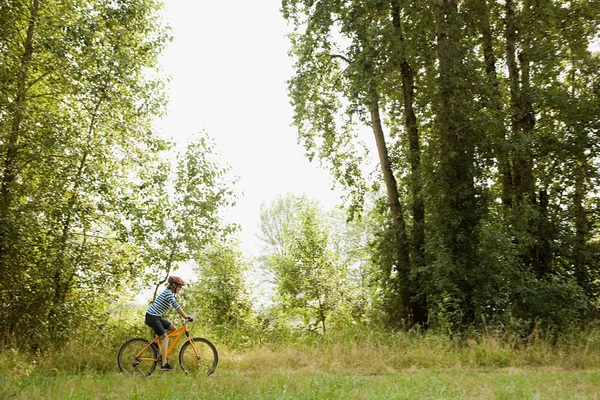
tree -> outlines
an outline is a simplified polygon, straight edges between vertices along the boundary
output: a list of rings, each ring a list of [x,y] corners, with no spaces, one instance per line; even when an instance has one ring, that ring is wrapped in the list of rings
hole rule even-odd
[[[123,242],[114,227],[123,219],[117,200],[130,175],[163,145],[151,130],[151,119],[162,112],[164,101],[160,79],[150,78],[146,72],[156,68],[157,57],[167,40],[164,29],[157,17],[157,4],[150,0],[131,3],[100,1],[57,2],[50,0],[33,0],[26,2],[13,2],[0,7],[1,60],[0,131],[1,182],[0,193],[0,301],[3,311],[2,340],[5,344],[18,332],[40,345],[48,334],[49,320],[60,314],[66,326],[75,328],[82,315],[95,312],[93,302],[83,301],[90,292],[95,292],[98,302],[118,289],[122,278],[130,272],[131,245]]]
[[[269,209],[263,208],[261,221],[268,221],[264,216],[269,215],[286,216],[285,220],[277,217],[276,221],[284,221],[283,226],[275,228],[272,223],[262,225],[263,232],[278,232],[277,241],[272,234],[263,236],[271,246],[271,253],[263,257],[264,264],[274,278],[276,295],[278,302],[290,317],[299,316],[307,326],[312,323],[320,325],[324,334],[327,329],[327,320],[342,300],[347,271],[337,260],[330,248],[328,231],[316,204],[303,197],[297,198],[288,196],[284,199],[277,199]]]
[[[437,95],[434,99],[435,130],[433,135],[435,156],[433,178],[439,195],[433,200],[434,208],[432,214],[434,229],[432,240],[436,247],[437,274],[445,279],[439,281],[449,284],[441,290],[461,298],[467,322],[474,319],[474,311],[472,302],[473,284],[467,277],[478,270],[475,256],[479,241],[477,229],[482,215],[481,192],[477,187],[476,152],[480,139],[470,123],[470,116],[476,109],[471,95],[469,63],[474,55],[471,51],[470,38],[462,34],[464,26],[464,17],[459,11],[458,3],[452,0],[437,0],[432,4],[435,20],[438,67]]]
[[[366,189],[361,174],[362,157],[357,155],[355,130],[357,121],[371,127],[377,150],[381,178],[385,186],[390,215],[389,224],[395,243],[395,256],[390,265],[382,266],[391,276],[386,280],[397,287],[388,293],[396,293],[396,326],[411,322],[426,323],[427,315],[424,297],[418,296],[411,283],[412,268],[424,264],[424,203],[422,198],[420,138],[414,106],[414,83],[408,47],[405,43],[400,14],[412,12],[397,1],[387,2],[283,1],[283,15],[294,23],[296,31],[292,36],[292,52],[296,58],[297,75],[290,81],[290,96],[295,109],[295,124],[299,129],[299,135],[312,156],[317,149],[320,158],[329,162],[335,177],[353,193],[354,208],[359,209]],[[384,106],[394,115],[404,112],[404,124],[393,125],[390,131],[405,133],[409,144],[408,157],[410,161],[409,186],[410,200],[404,199],[398,185],[399,167],[390,153],[390,137],[386,138],[383,122]],[[406,203],[410,203],[412,222],[412,237],[408,236]]]
[[[225,242],[210,245],[200,254],[196,254],[195,258],[198,281],[193,283],[186,289],[185,298],[190,306],[188,308],[194,311],[199,319],[208,326],[212,326],[230,330],[248,323],[252,310],[251,300],[246,283],[245,274],[249,268],[241,253],[237,248],[238,244]]]
[[[543,318],[554,319],[551,309],[541,310],[531,293],[554,293],[549,297],[571,296],[577,303],[581,299],[571,282],[576,275],[577,285],[598,298],[590,277],[597,275],[588,260],[597,259],[594,201],[597,188],[595,151],[597,140],[595,86],[592,72],[596,67],[587,45],[597,36],[600,17],[597,1],[563,2],[508,0],[504,2],[437,0],[431,2],[401,1],[283,0],[282,13],[295,29],[290,37],[296,72],[289,83],[289,94],[294,110],[294,123],[309,158],[319,156],[354,199],[349,211],[361,211],[367,187],[377,192],[382,185],[387,205],[374,239],[373,255],[381,267],[380,283],[390,321],[435,322],[436,314],[454,315],[456,327],[468,325],[483,317],[508,321],[511,316],[532,320],[529,306]],[[377,155],[362,150],[361,126],[370,126],[375,138]],[[369,176],[364,165],[369,156],[378,161],[380,172]],[[533,275],[535,290],[526,285]]]
[[[224,225],[221,216],[223,209],[234,204],[235,198],[233,190],[234,181],[229,180],[227,167],[220,166],[213,143],[205,132],[201,132],[187,147],[184,152],[175,157],[176,170],[172,170],[172,164],[158,159],[153,169],[148,169],[137,183],[130,185],[130,200],[135,208],[132,217],[131,235],[140,248],[143,264],[148,273],[147,279],[142,280],[153,282],[155,286],[154,297],[160,287],[179,263],[185,263],[199,258],[205,249],[216,241],[221,240],[237,228],[233,225]]]

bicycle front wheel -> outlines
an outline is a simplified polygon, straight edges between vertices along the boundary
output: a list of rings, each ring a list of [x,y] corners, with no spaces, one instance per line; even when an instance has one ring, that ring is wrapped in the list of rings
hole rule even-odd
[[[209,340],[202,338],[194,338],[190,341],[186,342],[182,347],[179,354],[179,361],[182,368],[187,374],[196,374],[210,376],[215,370],[218,363],[218,354],[216,348]]]
[[[133,338],[124,343],[121,347],[118,353],[118,365],[121,371],[127,374],[134,375],[147,376],[151,374],[156,367],[158,359],[158,349],[154,343],[148,346],[148,340],[141,338]]]

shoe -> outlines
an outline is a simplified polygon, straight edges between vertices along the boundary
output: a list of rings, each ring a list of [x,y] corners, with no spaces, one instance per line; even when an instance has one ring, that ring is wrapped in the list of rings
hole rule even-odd
[[[173,368],[169,363],[165,363],[167,364],[161,366],[161,371],[170,371],[174,370],[174,366]]]

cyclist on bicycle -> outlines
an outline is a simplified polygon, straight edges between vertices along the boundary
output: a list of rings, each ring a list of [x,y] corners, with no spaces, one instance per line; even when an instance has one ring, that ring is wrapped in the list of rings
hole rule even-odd
[[[181,307],[177,302],[174,295],[178,293],[185,284],[181,278],[176,276],[170,276],[168,279],[168,286],[156,299],[154,303],[149,308],[145,316],[145,321],[146,325],[150,326],[161,339],[161,356],[162,354],[161,370],[170,371],[174,368],[168,363],[166,354],[167,354],[169,340],[168,333],[172,332],[176,330],[175,326],[170,322],[162,318],[163,313],[172,307],[184,318],[191,321],[192,319],[189,315],[185,313]]]

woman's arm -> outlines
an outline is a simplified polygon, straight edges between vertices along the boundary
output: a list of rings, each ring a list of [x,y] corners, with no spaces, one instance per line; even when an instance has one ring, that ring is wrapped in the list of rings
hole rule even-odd
[[[187,320],[191,319],[191,317],[183,311],[182,307],[181,307],[177,309],[177,311],[183,318]]]

